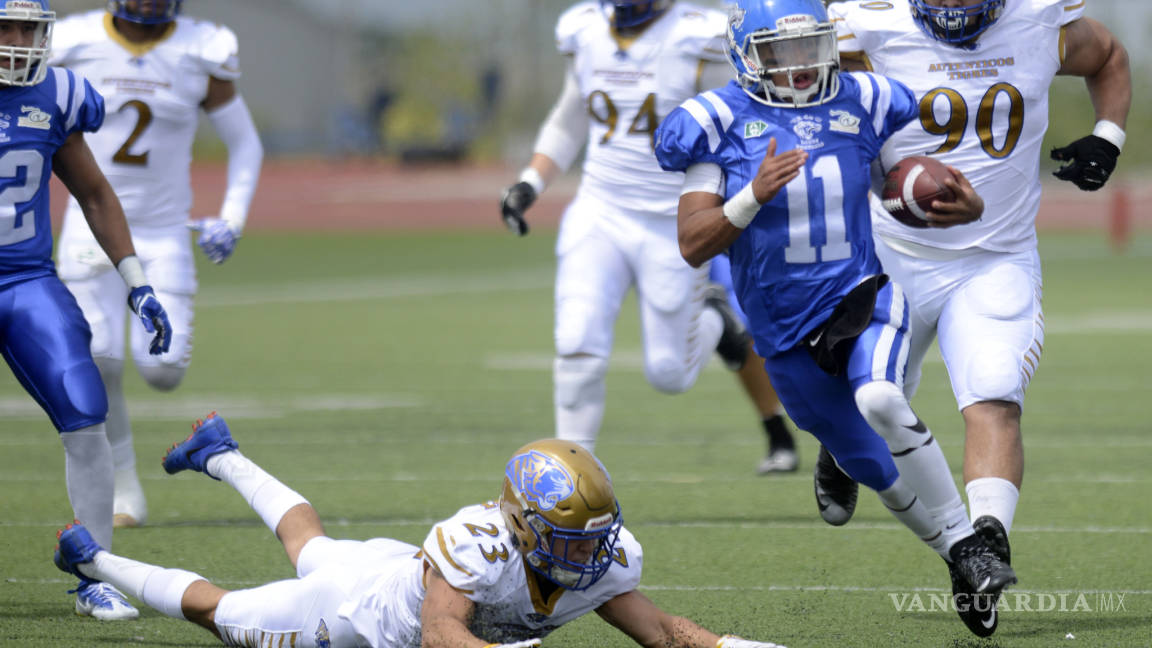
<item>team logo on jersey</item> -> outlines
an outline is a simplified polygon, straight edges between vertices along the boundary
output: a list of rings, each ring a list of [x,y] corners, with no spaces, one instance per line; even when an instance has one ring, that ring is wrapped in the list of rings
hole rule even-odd
[[[328,629],[324,620],[321,619],[314,635],[316,647],[319,648],[331,648],[331,643]]]
[[[11,141],[10,138],[6,132],[11,126],[11,115],[4,113],[0,113],[0,143]]]
[[[765,121],[757,120],[753,122],[746,123],[744,127],[744,138],[747,139],[755,138],[760,136],[768,130],[768,125]]]
[[[19,117],[17,123],[18,127],[25,127],[46,130],[51,129],[51,115],[43,111],[38,107],[34,106],[21,106],[21,112],[25,113]]]
[[[821,148],[825,145],[817,136],[823,129],[823,125],[822,121],[819,117],[809,114],[802,114],[792,119],[790,123],[792,130],[800,140],[799,147],[806,150]]]
[[[567,499],[575,492],[574,481],[565,468],[553,458],[537,451],[533,450],[513,458],[508,467],[506,475],[512,483],[528,502],[533,503],[538,511],[550,511],[561,501]]]
[[[830,116],[829,127],[830,131],[847,133],[852,134],[859,134],[859,128],[860,118],[844,110],[830,110],[829,115]]]

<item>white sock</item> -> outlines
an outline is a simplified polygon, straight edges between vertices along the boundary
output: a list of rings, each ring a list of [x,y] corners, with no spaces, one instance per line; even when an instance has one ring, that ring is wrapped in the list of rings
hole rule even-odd
[[[104,424],[99,424],[71,432],[65,432],[58,434],[65,448],[65,467],[66,485],[74,516],[87,528],[95,541],[105,548],[111,548],[114,483],[111,452]]]
[[[877,493],[882,502],[891,513],[931,548],[946,559],[948,547],[943,528],[915,494],[903,481],[900,476],[888,489]]]
[[[1004,528],[1006,534],[1010,532],[1016,507],[1020,496],[1019,491],[1013,483],[1005,479],[994,477],[986,477],[972,480],[966,484],[971,519],[975,520],[984,515],[990,515],[1000,521]]]
[[[605,379],[608,363],[607,359],[594,356],[561,356],[554,360],[553,375],[556,434],[558,438],[574,442],[593,453],[604,415],[606,395]]]
[[[236,489],[249,505],[261,518],[269,529],[275,534],[278,524],[288,510],[300,504],[309,503],[305,498],[276,479],[238,451],[232,450],[214,455],[207,460],[206,468],[210,475],[214,476]]]
[[[181,604],[184,593],[192,583],[205,579],[199,575],[185,570],[164,568],[115,555],[104,550],[96,554],[93,561],[79,566],[80,571],[92,578],[109,583],[121,591],[131,595],[153,608],[170,617],[184,620]]]

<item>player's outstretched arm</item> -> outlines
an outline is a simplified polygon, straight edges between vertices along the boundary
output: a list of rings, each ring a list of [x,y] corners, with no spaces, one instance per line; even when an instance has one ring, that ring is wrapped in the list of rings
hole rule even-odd
[[[135,253],[130,234],[122,207],[114,191],[99,168],[81,133],[77,132],[69,136],[53,157],[53,170],[78,203],[97,241],[115,266],[122,260]]]
[[[1065,58],[1059,73],[1084,77],[1095,110],[1097,121],[1092,133],[1065,146],[1051,150],[1051,158],[1067,163],[1054,173],[1057,178],[1075,183],[1082,190],[1097,190],[1105,184],[1113,171],[1125,140],[1124,130],[1131,103],[1131,78],[1128,54],[1117,38],[1102,23],[1086,17],[1070,23],[1065,30]]]
[[[614,597],[595,610],[606,621],[626,634],[639,644],[648,648],[785,648],[777,644],[751,641],[729,635],[719,636],[693,622],[687,618],[671,615],[661,609],[645,596],[635,590]]]

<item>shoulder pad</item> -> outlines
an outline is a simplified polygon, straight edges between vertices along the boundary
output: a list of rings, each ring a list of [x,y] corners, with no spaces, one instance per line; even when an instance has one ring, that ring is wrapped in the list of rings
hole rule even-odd
[[[49,56],[49,62],[53,65],[67,65],[75,48],[95,42],[105,37],[103,22],[105,11],[101,9],[68,16],[56,22],[53,27],[51,49]]]
[[[490,510],[484,504],[464,508],[451,518],[436,524],[425,539],[422,548],[426,559],[432,562],[450,585],[470,596],[496,583],[512,561],[520,561],[520,555],[512,546],[508,533],[502,524],[497,523],[498,516],[486,515]]]
[[[727,49],[726,40],[727,18],[722,12],[686,4],[675,4],[671,10],[675,12],[676,23],[673,34],[673,45],[677,51],[690,57],[710,61],[722,62],[727,60]]]
[[[910,30],[918,30],[911,17],[910,10],[906,1],[881,2],[856,0],[852,2],[834,2],[827,7],[830,20],[836,29],[841,53],[850,52],[867,52],[882,46],[890,40]]]
[[[597,2],[582,2],[566,10],[560,17],[557,22],[555,33],[558,51],[562,54],[569,55],[575,54],[578,48],[578,37],[581,32],[590,28],[601,29],[607,29],[607,20]]]
[[[1020,6],[1014,6],[1010,2],[1005,9],[1006,14],[1018,13],[1024,18],[1036,20],[1048,25],[1063,26],[1084,16],[1085,0],[1030,0],[1026,2],[1016,3]]]
[[[695,163],[717,161],[716,155],[724,144],[727,132],[734,122],[734,110],[725,99],[734,83],[720,89],[707,91],[687,100],[669,114],[656,130],[656,157],[662,168],[669,171],[684,171]]]
[[[192,49],[203,72],[210,76],[229,81],[239,78],[240,72],[238,57],[238,40],[234,32],[226,26],[201,19],[181,16],[177,18],[180,29],[188,30],[192,44]]]

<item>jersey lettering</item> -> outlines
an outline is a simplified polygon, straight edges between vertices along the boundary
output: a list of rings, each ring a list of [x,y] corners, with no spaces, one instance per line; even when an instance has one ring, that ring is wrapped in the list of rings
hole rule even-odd
[[[0,246],[12,245],[33,238],[36,234],[34,210],[21,213],[16,205],[33,200],[40,187],[44,162],[43,155],[36,150],[10,150],[0,157],[0,178],[19,180],[23,174],[23,183],[6,186],[0,193]]]
[[[984,152],[992,158],[1001,159],[1007,157],[1015,149],[1023,131],[1025,106],[1023,95],[1015,86],[1002,82],[994,85],[984,94],[978,106],[975,124],[975,131]],[[925,132],[946,137],[937,149],[930,151],[927,155],[939,155],[951,151],[959,146],[966,132],[968,121],[968,107],[960,93],[952,88],[939,87],[925,93],[919,104],[920,122]],[[1004,133],[1002,143],[997,147],[994,129],[995,107],[1002,94],[1008,103],[1007,122],[1003,128]],[[947,108],[947,116],[943,122],[937,119],[936,110],[938,103]]]
[[[129,107],[136,110],[138,117],[136,125],[122,145],[112,157],[113,162],[129,165],[140,166],[147,165],[149,155],[148,151],[138,154],[133,154],[129,151],[152,122],[152,111],[149,105],[142,101],[134,99],[124,103],[120,109],[120,113]]]
[[[832,154],[819,158],[804,172],[787,185],[786,192],[789,227],[789,241],[785,251],[785,262],[794,264],[824,262],[851,258],[852,247],[847,237],[847,224],[843,207],[844,191],[842,175],[838,158]],[[808,174],[823,185],[824,207],[822,214],[811,213],[808,201]],[[822,246],[812,245],[812,222],[814,218],[823,218],[826,243]],[[818,260],[817,251],[821,247],[822,251]]]

